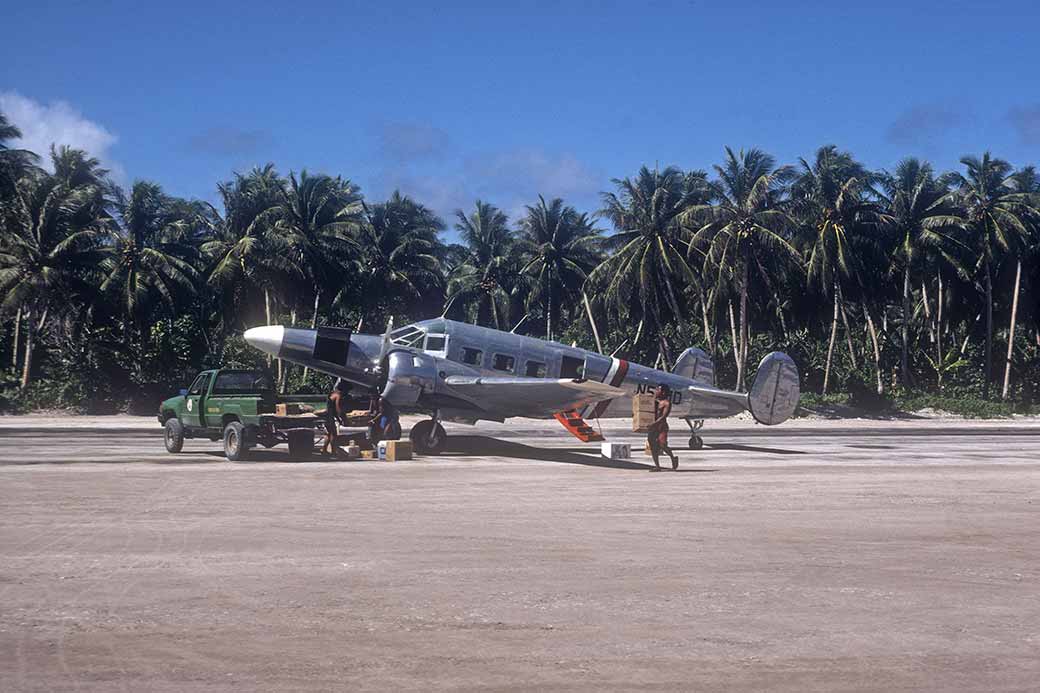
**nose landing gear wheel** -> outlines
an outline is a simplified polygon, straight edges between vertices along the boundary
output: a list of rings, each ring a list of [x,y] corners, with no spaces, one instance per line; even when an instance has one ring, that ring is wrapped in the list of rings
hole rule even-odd
[[[442,426],[432,420],[426,420],[417,423],[412,428],[409,435],[414,451],[418,454],[436,455],[443,451],[446,443],[447,435]]]
[[[703,446],[703,441],[701,437],[693,434],[689,440],[689,449],[694,450],[700,450]]]

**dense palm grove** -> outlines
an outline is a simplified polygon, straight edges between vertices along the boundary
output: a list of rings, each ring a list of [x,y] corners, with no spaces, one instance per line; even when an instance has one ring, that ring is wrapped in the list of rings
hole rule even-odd
[[[1040,394],[1040,312],[1037,304],[1040,179],[1032,167],[1017,168],[989,154],[964,157],[958,171],[940,172],[911,157],[887,171],[870,171],[850,154],[830,145],[794,165],[780,165],[762,150],[729,150],[711,171],[643,167],[633,177],[613,180],[601,210],[583,214],[562,200],[538,198],[515,220],[484,200],[444,221],[419,202],[397,192],[385,201],[366,200],[350,179],[323,174],[279,172],[270,164],[217,183],[220,205],[172,197],[151,181],[120,189],[96,160],[74,148],[51,148],[47,167],[39,155],[12,147],[20,132],[0,115],[0,283],[2,408],[74,407],[89,411],[147,410],[199,368],[219,364],[262,365],[264,361],[239,338],[244,328],[260,324],[341,325],[379,332],[391,315],[397,323],[439,315],[621,354],[648,364],[669,363],[684,346],[699,345],[714,356],[719,386],[743,388],[759,357],[776,348],[792,353],[803,373],[803,389],[814,394],[845,393],[874,404],[922,393],[1011,401],[1025,408]],[[327,387],[322,375],[275,362],[278,386],[295,390]],[[450,222],[459,243],[441,239]]]

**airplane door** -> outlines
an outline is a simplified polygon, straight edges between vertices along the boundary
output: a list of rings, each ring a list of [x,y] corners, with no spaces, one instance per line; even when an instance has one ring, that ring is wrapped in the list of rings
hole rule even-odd
[[[431,333],[426,335],[423,350],[428,354],[435,357],[443,359],[447,359],[449,335],[445,334],[435,334]]]
[[[599,382],[602,382],[606,376],[610,368],[612,360],[608,357],[596,354],[590,354],[586,356],[583,372],[583,375],[586,379]]]

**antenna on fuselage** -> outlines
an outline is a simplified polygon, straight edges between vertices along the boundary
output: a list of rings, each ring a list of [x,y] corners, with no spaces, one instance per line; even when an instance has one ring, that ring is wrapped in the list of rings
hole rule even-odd
[[[514,326],[510,332],[511,333],[515,333],[518,328],[526,321],[529,316],[529,314],[525,314],[518,323]]]
[[[629,340],[626,338],[609,356],[614,357],[619,352],[628,344]]]

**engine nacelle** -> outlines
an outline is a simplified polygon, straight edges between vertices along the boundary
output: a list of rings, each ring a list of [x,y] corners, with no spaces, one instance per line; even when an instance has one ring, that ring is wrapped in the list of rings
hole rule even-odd
[[[396,406],[406,406],[415,405],[423,393],[433,393],[435,386],[437,373],[435,360],[429,356],[402,351],[394,351],[388,355],[385,366],[386,380],[381,396]]]

